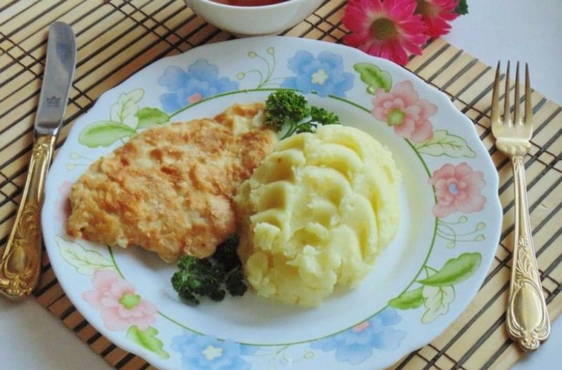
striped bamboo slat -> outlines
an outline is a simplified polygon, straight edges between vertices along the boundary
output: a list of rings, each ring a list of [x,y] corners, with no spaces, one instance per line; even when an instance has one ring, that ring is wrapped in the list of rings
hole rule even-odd
[[[23,0],[1,2],[0,10],[0,246],[5,244],[13,222],[25,178],[32,140],[32,127],[45,60],[46,32],[47,26],[58,19],[71,24],[77,36],[78,62],[69,105],[58,144],[62,145],[72,121],[91,107],[100,94],[118,84],[139,69],[165,56],[181,53],[199,45],[233,38],[233,36],[206,23],[179,0],[152,1],[148,0],[62,0],[42,1]],[[510,273],[511,250],[514,224],[513,178],[509,161],[494,147],[489,118],[493,69],[441,39],[428,43],[421,56],[414,57],[405,67],[449,96],[453,103],[472,120],[499,171],[500,183],[499,194],[503,205],[504,219],[500,244],[493,264],[476,298],[450,328],[428,345],[408,355],[395,364],[395,369],[474,369],[494,367],[507,368],[524,356],[507,337],[505,331],[505,311]],[[534,110],[537,126],[530,155],[526,159],[530,210],[543,286],[552,319],[561,312],[562,252],[562,191],[562,166],[560,159],[562,144],[562,108],[535,91],[533,95]],[[150,368],[144,360],[118,348],[89,325],[64,294],[45,254],[40,285],[34,295],[37,302],[48,310],[113,367],[128,370]],[[346,32],[340,24],[345,0],[328,0],[304,21],[287,31],[285,35],[339,42]]]

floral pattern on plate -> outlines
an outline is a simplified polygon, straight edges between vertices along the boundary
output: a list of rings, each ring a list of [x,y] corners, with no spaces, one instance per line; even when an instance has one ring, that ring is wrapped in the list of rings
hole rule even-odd
[[[212,370],[232,369],[233,370],[247,370],[252,368],[251,364],[247,361],[246,356],[251,356],[258,350],[257,347],[244,345],[230,340],[219,340],[211,336],[200,335],[191,333],[186,333],[182,335],[174,337],[172,341],[172,349],[180,354],[184,368],[189,369]]]
[[[339,55],[330,52],[324,51],[315,56],[311,53],[304,50],[300,50],[291,58],[287,62],[288,68],[295,73],[295,76],[289,77],[282,82],[281,87],[286,88],[299,90],[306,94],[310,93],[314,93],[324,97],[329,95],[344,96],[346,92],[352,88],[354,76],[350,73],[344,71],[343,58]]]
[[[436,217],[443,218],[455,212],[472,213],[480,211],[484,208],[486,199],[481,193],[481,189],[485,186],[484,175],[481,171],[475,171],[465,162],[455,165],[448,163],[433,172],[430,182],[434,187],[436,194],[437,202],[433,209],[433,213]]]
[[[154,323],[157,311],[154,305],[137,294],[135,289],[132,284],[120,278],[116,272],[112,270],[98,270],[94,272],[92,281],[93,285],[93,289],[83,293],[83,298],[93,307],[100,312],[105,325],[110,330],[123,330],[134,324],[142,330],[145,330]]]
[[[190,65],[185,71],[180,66],[171,66],[167,68],[158,80],[159,85],[163,86],[168,92],[164,94],[160,95],[160,100],[165,111],[171,113],[180,109],[187,105],[195,103],[203,99],[222,93],[238,89],[238,83],[229,79],[228,77],[220,77],[218,67],[210,63],[207,60],[201,59]]]
[[[287,38],[265,38],[233,41],[228,57],[214,46],[167,59],[148,68],[143,79],[132,79],[104,98],[76,125],[55,162],[48,181],[43,221],[59,223],[57,227],[46,227],[45,241],[53,264],[68,295],[88,320],[116,344],[145,357],[156,366],[163,368],[229,369],[304,368],[323,366],[328,369],[383,367],[430,340],[434,332],[442,331],[468,303],[468,298],[475,293],[493,256],[491,248],[500,226],[496,219],[499,211],[498,201],[491,202],[497,181],[485,150],[479,142],[468,122],[456,126],[443,119],[443,114],[454,114],[449,101],[421,85],[419,81],[388,62],[372,58],[341,46]],[[426,213],[434,216],[434,239],[425,260],[403,291],[395,291],[383,308],[371,311],[370,316],[329,335],[302,341],[267,345],[253,344],[200,332],[183,323],[184,318],[166,314],[159,301],[163,296],[149,294],[145,286],[125,277],[128,262],[113,251],[64,238],[63,207],[69,184],[95,160],[140,131],[171,122],[196,106],[230,94],[271,91],[277,88],[293,88],[323,101],[335,101],[345,104],[345,109],[361,111],[371,124],[388,131],[404,142],[424,168],[427,177],[421,181],[435,197]],[[82,284],[75,284],[79,276],[86,277]],[[58,217],[47,214],[49,209],[57,211]]]
[[[402,81],[394,86],[390,92],[386,92],[381,89],[376,90],[373,100],[373,116],[377,119],[384,122],[393,127],[396,134],[411,140],[416,143],[425,141],[433,137],[433,127],[428,117],[435,115],[438,109],[436,105],[420,98],[414,89],[413,84],[409,81]]]
[[[318,349],[327,352],[334,351],[336,360],[354,365],[362,363],[373,355],[374,350],[392,350],[398,348],[402,339],[406,336],[406,332],[392,327],[401,322],[401,319],[395,309],[387,308],[369,320],[361,323],[337,335],[318,340],[311,344],[311,348]]]
[[[87,247],[59,236],[56,241],[60,254],[68,265],[72,267],[77,273],[91,277],[92,289],[83,292],[80,297],[91,306],[101,317],[104,327],[113,332],[126,331],[126,337],[139,346],[163,359],[169,358],[169,354],[164,349],[164,343],[157,336],[159,331],[153,326],[159,313],[154,305],[139,294],[133,284],[124,279],[110,249],[110,256],[105,256],[101,251]]]

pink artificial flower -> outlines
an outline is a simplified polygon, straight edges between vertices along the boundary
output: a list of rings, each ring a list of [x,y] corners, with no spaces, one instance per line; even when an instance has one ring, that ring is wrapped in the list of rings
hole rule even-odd
[[[388,124],[394,127],[395,132],[401,136],[410,139],[415,142],[422,142],[433,137],[433,128],[429,118],[437,112],[437,106],[423,99],[419,98],[417,93],[414,89],[413,84],[409,81],[402,81],[394,86],[388,93],[381,89],[377,89],[373,101],[373,108],[372,113],[375,118]]]
[[[448,33],[451,27],[449,22],[455,19],[458,15],[455,10],[459,2],[458,0],[417,0],[417,5],[415,13],[421,15],[422,18],[427,27],[426,31],[429,36],[435,38]]]
[[[457,211],[468,213],[481,211],[484,207],[486,199],[481,193],[481,189],[485,186],[484,175],[481,171],[475,171],[465,162],[456,165],[450,164],[445,164],[439,169],[435,171],[429,181],[435,188],[437,203],[433,208],[433,212],[436,217],[443,218]]]
[[[425,26],[420,15],[413,14],[417,5],[415,0],[349,0],[342,21],[344,26],[352,32],[344,38],[344,42],[369,54],[388,59],[403,65],[407,63],[409,54],[420,54],[422,45],[427,41],[428,37],[425,32]]]
[[[96,309],[100,311],[105,325],[109,330],[123,330],[132,325],[137,325],[141,330],[145,330],[155,321],[156,309],[151,303],[141,298],[135,291],[134,287],[128,282],[120,278],[117,273],[111,270],[99,270],[94,273],[93,280],[94,289],[83,293],[82,297]]]

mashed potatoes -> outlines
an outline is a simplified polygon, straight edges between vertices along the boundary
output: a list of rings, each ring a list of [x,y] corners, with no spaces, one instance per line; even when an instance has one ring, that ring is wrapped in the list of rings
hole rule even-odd
[[[244,182],[235,198],[242,221],[242,234],[239,252],[243,263],[247,280],[259,295],[287,303],[309,306],[316,305],[333,292],[335,287],[353,287],[365,276],[379,251],[392,239],[398,227],[399,219],[398,195],[400,176],[390,152],[369,135],[355,128],[332,125],[320,127],[315,134],[303,133],[281,141],[256,170],[251,178]]]

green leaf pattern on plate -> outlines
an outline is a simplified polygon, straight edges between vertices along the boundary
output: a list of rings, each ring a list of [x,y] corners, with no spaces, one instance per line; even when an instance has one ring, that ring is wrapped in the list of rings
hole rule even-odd
[[[424,285],[439,287],[446,286],[450,286],[458,283],[466,279],[473,274],[475,270],[479,267],[481,259],[480,253],[462,253],[459,257],[448,260],[438,272],[418,282]]]
[[[366,90],[368,94],[374,95],[377,89],[381,88],[386,92],[390,91],[392,84],[392,78],[389,72],[383,70],[377,66],[371,63],[358,63],[354,65],[355,72],[356,70],[359,74],[361,79],[367,86]]]
[[[420,153],[432,156],[446,156],[454,158],[467,157],[471,158],[475,157],[475,153],[468,145],[465,139],[459,136],[451,134],[446,130],[435,130],[432,138],[416,145],[416,149]]]
[[[99,121],[89,125],[80,133],[79,140],[82,144],[91,148],[100,147],[100,146],[105,147],[109,146],[117,140],[132,136],[137,132],[133,129],[126,125],[115,121]]]
[[[450,305],[455,300],[455,290],[454,285],[470,277],[480,266],[481,258],[480,252],[463,253],[457,257],[449,259],[438,271],[426,265],[424,267],[427,277],[416,282],[421,285],[415,289],[409,290],[392,299],[388,302],[389,306],[399,309],[413,309],[424,305],[425,311],[421,318],[421,322],[425,324],[432,322],[438,317],[447,313]]]
[[[439,316],[446,314],[448,312],[450,304],[455,300],[455,291],[453,286],[434,287],[430,286],[424,286],[422,290],[424,305],[426,309],[422,316],[421,321],[423,323],[429,323],[435,320]]]
[[[145,330],[142,330],[135,325],[132,325],[127,332],[127,337],[136,343],[140,346],[149,351],[154,353],[160,357],[166,359],[170,357],[168,353],[163,349],[164,346],[162,341],[157,337],[158,331],[155,327],[149,327]]]
[[[141,109],[135,114],[138,119],[138,128],[146,128],[165,124],[170,120],[170,116],[158,108],[146,107]]]
[[[119,140],[123,140],[137,134],[139,130],[167,123],[172,117],[158,108],[146,107],[139,109],[138,104],[145,94],[143,89],[138,88],[120,95],[117,101],[111,105],[109,119],[91,123],[81,130],[79,137],[79,142],[84,145],[90,148],[107,147]]]
[[[137,124],[137,119],[135,115],[139,108],[137,103],[141,100],[144,95],[144,90],[139,88],[126,93],[120,95],[118,101],[111,106],[110,114],[110,118],[112,121],[119,122],[132,128],[136,128]]]
[[[424,289],[420,286],[419,288],[409,291],[404,292],[399,296],[390,300],[389,302],[389,306],[399,309],[411,309],[419,307],[424,303],[424,299],[422,291]]]
[[[59,237],[57,240],[58,247],[63,258],[81,274],[88,275],[93,274],[96,270],[107,269],[113,269],[114,265],[111,260],[97,250],[87,248],[75,242],[71,242]]]

